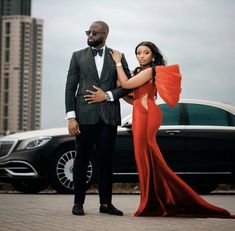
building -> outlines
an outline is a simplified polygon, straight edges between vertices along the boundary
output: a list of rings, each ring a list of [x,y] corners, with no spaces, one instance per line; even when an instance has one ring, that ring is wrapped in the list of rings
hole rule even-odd
[[[40,128],[41,90],[42,68],[42,48],[43,20],[32,18],[30,15],[30,11],[31,1],[25,0],[4,0],[5,5],[1,3],[1,44],[0,51],[1,55],[0,84],[0,134],[13,133],[20,131],[24,131],[38,129]]]
[[[25,15],[30,16],[31,14],[31,0],[1,0],[0,5],[0,16],[13,15]]]

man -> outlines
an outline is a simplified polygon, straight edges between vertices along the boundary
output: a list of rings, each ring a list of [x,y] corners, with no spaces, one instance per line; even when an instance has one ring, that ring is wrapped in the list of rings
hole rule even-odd
[[[111,49],[104,45],[109,32],[109,26],[103,21],[94,21],[91,25],[88,31],[86,31],[88,47],[73,53],[67,77],[65,97],[66,110],[68,121],[68,127],[70,135],[76,135],[76,147],[77,155],[74,161],[73,170],[74,192],[75,190],[74,205],[72,211],[73,215],[85,215],[83,205],[85,200],[86,182],[86,173],[88,164],[91,154],[95,151],[98,168],[98,179],[100,203],[100,212],[115,215],[123,215],[123,212],[119,210],[112,205],[112,161],[117,131],[117,126],[121,121],[119,99],[128,93],[128,91],[116,86],[117,76],[115,64],[110,54]],[[130,76],[130,72],[125,58],[122,58],[122,65],[127,75]]]

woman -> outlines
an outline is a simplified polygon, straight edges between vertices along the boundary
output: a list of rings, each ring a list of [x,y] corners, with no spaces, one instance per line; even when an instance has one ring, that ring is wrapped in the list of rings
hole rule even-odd
[[[150,42],[142,42],[135,48],[135,53],[140,65],[134,72],[135,75],[132,78],[128,79],[123,70],[121,63],[122,54],[116,50],[111,53],[112,57],[115,62],[118,75],[118,79],[121,86],[128,89],[134,89],[133,114],[133,133],[135,157],[139,175],[141,197],[139,207],[134,216],[174,216],[228,218],[234,218],[227,210],[217,207],[206,202],[171,170],[166,163],[156,142],[156,133],[162,121],[162,114],[159,108],[154,101],[157,92],[171,107],[177,104],[181,90],[181,77],[178,65],[165,66],[166,62],[156,45]]]

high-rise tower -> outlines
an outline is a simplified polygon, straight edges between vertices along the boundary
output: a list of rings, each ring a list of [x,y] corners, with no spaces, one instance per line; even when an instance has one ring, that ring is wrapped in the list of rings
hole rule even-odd
[[[42,68],[42,42],[43,24],[42,20],[33,18],[30,16],[31,12],[31,1],[27,0],[1,0],[1,39],[0,54],[1,54],[0,63],[0,134],[11,133],[36,129],[40,129],[41,88]]]
[[[31,0],[1,0],[0,3],[0,16],[13,15],[22,15],[31,16]]]

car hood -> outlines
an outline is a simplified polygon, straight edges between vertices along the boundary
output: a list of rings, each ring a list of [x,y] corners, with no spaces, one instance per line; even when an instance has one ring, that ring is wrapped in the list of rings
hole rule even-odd
[[[56,137],[54,136],[69,135],[67,127],[62,127],[60,128],[54,128],[48,129],[36,130],[24,132],[16,133],[2,137],[1,136],[0,141],[8,140],[23,140],[31,138],[40,137],[51,136]],[[128,128],[117,127],[119,131],[124,131],[129,130]]]
[[[46,129],[30,131],[24,132],[16,133],[0,138],[1,141],[8,140],[23,140],[25,139],[37,137],[52,136],[69,135],[67,127],[63,127],[61,128],[56,128]]]

